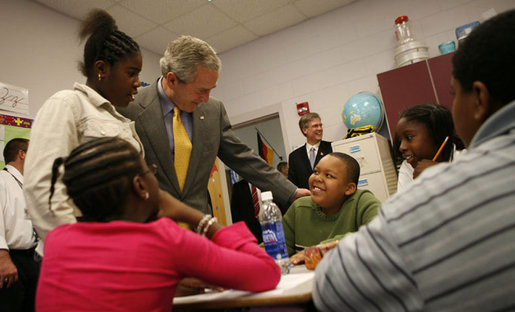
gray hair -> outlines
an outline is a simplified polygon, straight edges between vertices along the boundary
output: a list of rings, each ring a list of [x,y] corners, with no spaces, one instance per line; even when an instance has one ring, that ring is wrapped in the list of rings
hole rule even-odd
[[[196,75],[198,67],[201,66],[213,71],[219,72],[221,67],[221,61],[214,50],[209,44],[202,40],[191,36],[185,36],[183,35],[169,43],[164,55],[160,60],[160,64],[162,75],[165,76],[169,72],[173,72],[181,82],[186,83],[193,81]]]
[[[317,118],[320,119],[321,119],[318,113],[312,112],[302,115],[299,121],[299,127],[303,135],[306,136],[302,130],[308,127],[309,120],[310,121]]]

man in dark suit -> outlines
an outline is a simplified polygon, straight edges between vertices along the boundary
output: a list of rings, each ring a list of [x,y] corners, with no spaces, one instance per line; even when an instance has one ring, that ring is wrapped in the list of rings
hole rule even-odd
[[[320,117],[317,113],[308,113],[301,116],[299,123],[299,127],[301,131],[306,138],[307,143],[298,148],[289,154],[289,162],[288,179],[300,188],[309,188],[308,182],[309,176],[313,173],[313,169],[322,157],[332,152],[332,147],[330,142],[322,141],[323,131],[322,123]]]
[[[161,188],[187,204],[205,213],[209,213],[207,185],[211,170],[217,156],[240,175],[253,184],[263,190],[271,190],[274,194],[274,199],[280,202],[292,201],[298,197],[309,195],[309,190],[298,188],[258,156],[235,136],[222,102],[210,97],[210,92],[216,85],[221,65],[220,60],[211,46],[200,39],[188,36],[181,36],[170,43],[160,61],[162,76],[149,86],[140,90],[135,100],[128,108],[119,110],[123,115],[135,121],[135,127],[143,145],[147,163],[158,165],[157,177]]]

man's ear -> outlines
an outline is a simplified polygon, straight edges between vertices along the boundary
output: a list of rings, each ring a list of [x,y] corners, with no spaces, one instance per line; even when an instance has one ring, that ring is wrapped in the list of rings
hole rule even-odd
[[[308,136],[307,135],[308,128],[302,128],[302,133],[303,131],[304,136]]]
[[[18,150],[17,157],[21,160],[25,160],[26,156],[26,152],[22,150]]]
[[[346,196],[350,196],[350,195],[354,194],[357,188],[357,187],[356,183],[352,182],[348,183],[346,188],[345,193]]]
[[[475,81],[472,86],[472,91],[474,99],[474,112],[473,116],[476,121],[482,123],[490,116],[495,112],[495,108],[489,91],[484,83],[480,81]]]
[[[178,78],[174,72],[168,72],[166,75],[166,82],[168,86],[170,89],[174,89],[175,86],[179,83],[179,79]]]
[[[146,183],[140,175],[136,175],[133,179],[133,189],[136,195],[137,194],[140,198],[144,199],[148,198],[148,195],[149,193],[147,189],[147,185]]]

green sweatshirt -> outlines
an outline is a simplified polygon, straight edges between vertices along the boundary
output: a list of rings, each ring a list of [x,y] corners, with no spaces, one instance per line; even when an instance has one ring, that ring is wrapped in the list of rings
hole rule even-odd
[[[290,256],[307,247],[313,246],[325,241],[340,239],[347,233],[357,231],[361,225],[367,224],[376,216],[381,203],[369,190],[357,190],[355,193],[346,199],[337,214],[328,216],[320,209],[322,208],[312,201],[311,197],[302,197],[296,200],[290,207],[283,218],[283,224],[288,253]]]

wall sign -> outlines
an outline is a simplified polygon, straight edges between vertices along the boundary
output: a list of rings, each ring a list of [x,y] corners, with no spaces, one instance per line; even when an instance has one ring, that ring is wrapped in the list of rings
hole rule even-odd
[[[29,114],[29,110],[28,89],[23,88],[15,86],[0,82],[0,111],[6,111],[28,116]]]

